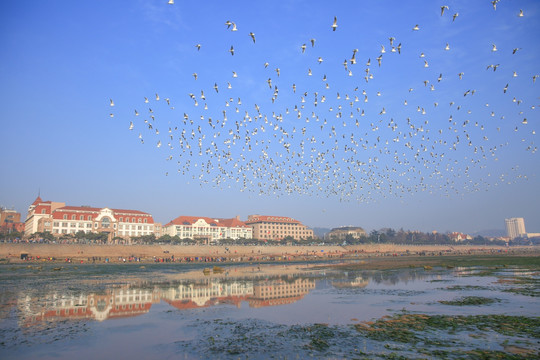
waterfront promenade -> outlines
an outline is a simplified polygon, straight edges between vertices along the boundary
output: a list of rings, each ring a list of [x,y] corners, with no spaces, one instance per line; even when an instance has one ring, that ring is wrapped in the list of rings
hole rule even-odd
[[[298,261],[322,259],[356,258],[384,256],[424,255],[431,256],[503,253],[536,255],[540,254],[540,246],[517,246],[513,247],[468,245],[408,245],[386,244],[370,244],[343,246],[218,246],[192,245],[95,245],[61,244],[5,243],[0,245],[0,261],[4,263],[15,263],[22,262],[21,255],[26,255],[30,261],[55,261],[62,262],[68,259],[75,262],[106,262],[115,262],[138,261],[144,262],[165,261],[217,261],[244,262],[277,260]]]

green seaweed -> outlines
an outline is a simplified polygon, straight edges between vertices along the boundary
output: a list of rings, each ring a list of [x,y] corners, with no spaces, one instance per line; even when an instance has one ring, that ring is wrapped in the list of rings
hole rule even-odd
[[[475,296],[465,296],[467,297],[463,297],[453,300],[446,301],[444,300],[440,300],[439,303],[447,305],[458,306],[482,305],[492,304],[493,303],[501,301],[498,299],[490,298]]]

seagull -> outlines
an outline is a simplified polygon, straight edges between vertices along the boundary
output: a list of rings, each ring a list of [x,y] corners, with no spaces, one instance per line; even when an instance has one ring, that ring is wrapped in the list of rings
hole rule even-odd
[[[414,31],[418,31],[419,29],[419,25],[417,24],[411,29]]]
[[[455,19],[459,16],[459,13],[455,13],[453,16],[452,20],[454,23]]]
[[[130,121],[130,123],[129,130],[133,130],[134,126],[133,122]]]
[[[315,41],[317,41],[313,38],[311,39],[310,40],[312,47],[314,47]]]
[[[304,53],[306,48],[306,44],[302,44],[301,49],[302,49],[302,53]]]
[[[256,42],[255,38],[255,34],[252,32],[249,33],[249,34],[251,37],[253,41],[254,44]]]
[[[492,44],[492,50],[490,51],[494,52],[498,50],[495,44]]]
[[[232,22],[228,20],[227,20],[225,24],[226,26],[227,24],[227,29],[229,29],[232,24]]]
[[[168,4],[173,5],[174,4],[174,0],[169,0],[168,3]]]
[[[450,50],[449,44],[447,42],[446,45],[445,49],[446,51]]]
[[[110,105],[111,107],[114,106],[114,103],[112,99],[110,99]]]
[[[523,17],[524,15],[523,11],[521,8],[520,11],[518,15],[518,17]]]
[[[441,16],[443,16],[445,9],[448,10],[449,10],[449,6],[445,5],[444,5],[442,6],[441,7]]]
[[[458,75],[460,80],[462,80],[462,76],[465,74],[462,72],[461,71]]]
[[[218,87],[217,83],[214,84],[214,88],[216,92],[217,94],[218,92]]]
[[[234,49],[232,45],[231,46],[231,47],[229,51],[230,52],[233,57],[234,55]]]
[[[197,49],[199,51],[201,47],[201,44],[196,44],[195,46]]]
[[[198,74],[196,73],[191,74],[193,75],[195,80],[197,80],[198,76]]]
[[[231,31],[237,31],[237,28],[236,23],[232,22],[233,29],[232,27]]]
[[[518,51],[522,49],[520,48],[514,48],[512,54],[514,54]]]
[[[337,27],[337,18],[338,17],[334,16],[334,20],[332,26],[332,30],[335,31]]]

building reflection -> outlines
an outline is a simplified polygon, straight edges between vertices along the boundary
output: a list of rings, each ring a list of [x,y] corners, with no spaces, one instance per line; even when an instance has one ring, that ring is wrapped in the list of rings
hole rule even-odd
[[[163,301],[180,310],[195,309],[227,304],[240,307],[242,302],[247,302],[250,307],[256,308],[288,304],[298,301],[315,288],[315,280],[306,278],[270,278],[262,280],[242,280],[234,281],[219,279],[207,279],[189,282],[165,283],[121,286],[107,289],[101,292],[80,293],[76,294],[63,293],[56,291],[43,294],[42,292],[20,296],[17,300],[17,306],[20,316],[20,326],[27,327],[48,321],[78,320],[83,319],[100,321],[139,316],[149,312],[153,304]]]
[[[346,281],[340,280],[342,281],[336,281],[332,282],[332,286],[336,288],[362,288],[366,287],[369,283],[369,281],[364,279],[362,276],[358,276],[354,278],[354,279]]]
[[[310,279],[302,279],[298,278],[291,281],[287,281],[282,279],[270,280],[261,282],[254,286],[254,293],[248,300],[250,307],[258,308],[260,307],[290,304],[302,299],[308,293],[315,288],[315,281]]]
[[[133,288],[129,286],[118,288],[108,289],[101,293],[93,293],[74,295],[68,295],[56,292],[49,293],[38,297],[27,295],[18,299],[18,308],[22,315],[22,326],[27,326],[44,321],[91,319],[100,321],[104,320],[137,316],[148,312],[154,302],[160,302],[159,294],[153,289]]]

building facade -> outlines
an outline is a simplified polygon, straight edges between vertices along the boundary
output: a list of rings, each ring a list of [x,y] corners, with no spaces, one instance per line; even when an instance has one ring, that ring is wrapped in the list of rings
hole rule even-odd
[[[367,235],[364,229],[360,227],[354,227],[349,226],[345,227],[341,227],[332,229],[325,237],[330,240],[338,240],[343,241],[350,237],[354,239],[359,239]]]
[[[14,210],[0,207],[0,233],[7,233],[16,231],[17,232],[24,232],[24,223],[21,223],[21,214]]]
[[[109,243],[116,237],[120,237],[125,239],[154,234],[154,221],[152,215],[138,210],[130,210],[103,208],[99,208],[87,206],[66,206],[65,203],[44,201],[39,197],[30,205],[25,226],[25,236],[30,236],[34,233],[39,232],[49,232],[56,236],[80,233],[107,233]]]
[[[520,237],[526,237],[526,232],[525,228],[524,219],[522,218],[511,218],[509,219],[505,219],[506,228],[507,232],[507,236],[511,239],[514,239]]]
[[[186,239],[201,240],[205,242],[213,242],[222,239],[252,239],[252,229],[238,218],[226,219],[214,219],[206,217],[180,216],[163,226],[162,232],[171,236],[177,236],[182,239]]]
[[[257,215],[249,215],[248,219],[245,223],[253,229],[253,238],[263,241],[273,240],[278,241],[290,237],[296,240],[306,240],[314,237],[313,230],[308,228],[299,221],[288,217]]]

